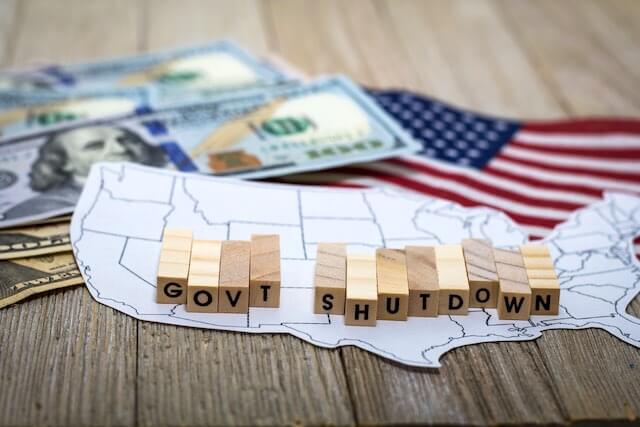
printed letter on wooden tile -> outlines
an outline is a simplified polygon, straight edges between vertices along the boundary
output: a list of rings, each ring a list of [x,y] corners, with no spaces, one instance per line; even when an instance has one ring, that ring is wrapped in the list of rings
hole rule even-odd
[[[500,249],[494,248],[494,257],[499,279],[499,291],[497,309],[498,315],[500,319],[513,320],[525,320],[529,318],[531,303],[531,291],[522,256],[519,250],[514,250]]]
[[[444,245],[435,247],[436,260],[439,288],[439,303],[438,314],[459,315],[465,315],[468,313],[469,301],[469,286],[464,257],[461,245]]]
[[[498,294],[499,290],[497,273],[494,260],[492,244],[488,239],[464,239],[462,243],[468,277],[470,289],[470,307],[484,307],[495,308],[497,304]]]
[[[406,320],[408,313],[408,304],[409,294],[406,263],[406,257],[404,251],[397,249],[380,248],[376,250],[376,266],[377,274],[378,304],[377,319],[382,320]]]
[[[376,324],[377,306],[376,261],[375,255],[347,255],[347,276],[346,295],[345,324],[355,326],[373,326]]]
[[[438,312],[439,294],[438,278],[437,274],[435,256],[435,251],[433,247],[419,246],[407,246],[405,250],[409,291],[409,306],[408,315],[413,316],[428,317],[437,316]]]
[[[160,254],[156,287],[156,302],[164,304],[183,304],[187,302],[187,285],[192,238],[191,230],[166,228],[163,234],[163,239]]]
[[[251,244],[247,241],[223,241],[221,251],[220,267],[219,300],[218,311],[224,313],[248,313],[249,301],[250,259],[250,252]]]
[[[281,282],[280,259],[280,243],[278,235],[251,235],[251,242],[250,288],[250,307],[268,307],[277,308],[280,304],[280,288]]]
[[[530,244],[521,246],[521,251],[529,282],[531,288],[532,296],[531,310],[530,314],[535,315],[557,315],[559,312],[560,287],[550,255],[546,246]]]
[[[346,284],[346,248],[344,244],[320,243],[317,248],[314,282],[314,313],[319,314],[334,314],[343,315],[345,310]]]
[[[190,267],[188,280],[187,305],[186,310],[192,312],[208,312],[212,313],[217,312],[218,308],[219,294],[219,276],[221,249],[221,242],[210,240],[194,240],[192,245]]]

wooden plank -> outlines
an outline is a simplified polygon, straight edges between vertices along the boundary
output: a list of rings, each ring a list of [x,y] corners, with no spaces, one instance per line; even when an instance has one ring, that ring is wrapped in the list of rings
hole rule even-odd
[[[6,1],[0,2],[0,67],[4,67],[7,66],[11,59],[11,53],[13,49],[14,41],[14,37],[16,30],[18,3],[14,0]]]
[[[595,329],[569,331],[545,331],[542,338],[538,339],[538,346],[545,368],[550,371],[554,389],[562,402],[570,422],[594,423],[608,421],[632,424],[637,423],[640,412],[640,383],[637,379],[639,350],[618,341],[607,332]],[[570,360],[570,368],[566,362]]]
[[[260,3],[252,0],[239,0],[230,2],[223,0],[198,0],[186,2],[182,0],[159,0],[151,3],[144,18],[146,23],[145,45],[147,49],[154,50],[191,44],[201,44],[225,38],[233,39],[246,48],[257,54],[265,54],[268,50],[265,34],[265,23],[262,17],[262,8]]]
[[[358,422],[365,425],[403,424],[416,423],[432,425],[456,425],[460,424],[491,425],[518,423],[552,424],[562,420],[557,396],[549,388],[550,377],[538,352],[536,342],[518,343],[492,343],[461,348],[447,353],[442,359],[442,367],[436,370],[403,367],[365,352],[350,348],[343,349],[350,387],[356,407]]]
[[[84,286],[52,292],[0,310],[0,346],[3,350],[0,359],[0,375],[3,391],[0,395],[0,426],[24,425],[134,425],[136,417],[136,320],[95,302]]]
[[[409,85],[453,104],[507,117],[551,117],[562,114],[563,110],[549,91],[546,82],[531,65],[527,52],[520,47],[519,40],[513,37],[511,25],[505,25],[492,2],[488,1],[464,2],[427,2],[414,0],[401,2],[385,1],[382,7],[392,24],[392,34],[398,38],[393,49],[407,53],[397,63],[406,64],[424,76],[425,86],[416,86],[407,81],[402,82],[403,87]],[[373,52],[377,46],[371,45],[362,47]],[[415,40],[422,40],[418,48]]]
[[[529,53],[533,63],[547,82],[550,89],[569,110],[572,114],[591,115],[630,115],[640,113],[640,97],[635,89],[640,81],[619,58],[636,54],[627,52],[618,43],[615,37],[593,30],[593,22],[582,11],[582,2],[573,2],[560,5],[552,0],[518,6],[508,1],[501,2],[499,6],[518,40]],[[637,27],[627,26],[628,34],[637,38],[640,34]],[[600,13],[598,21],[607,20],[612,28],[618,25]],[[575,13],[566,13],[567,8],[575,11]],[[542,25],[546,30],[539,31]]]
[[[67,0],[64,5],[46,0],[28,0],[20,2],[21,23],[16,29],[12,59],[13,63],[19,65],[32,63],[63,62],[72,61],[77,62],[108,57],[128,55],[136,53],[138,45],[138,18],[144,3],[136,3],[125,0],[113,0],[101,2],[88,2],[81,0]]]
[[[258,335],[205,330],[142,322],[140,328],[137,390],[138,402],[138,424],[146,425],[349,425],[354,423],[350,398],[339,352],[318,348],[289,336],[278,334]]]

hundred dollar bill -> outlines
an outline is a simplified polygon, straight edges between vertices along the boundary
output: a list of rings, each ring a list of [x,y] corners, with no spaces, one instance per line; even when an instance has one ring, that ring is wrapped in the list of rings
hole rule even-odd
[[[69,235],[69,222],[54,223],[41,225],[34,225],[16,228],[4,229],[0,230],[0,260],[7,259],[30,257],[40,255],[70,251],[71,247]]]
[[[0,87],[38,90],[45,88],[53,90],[85,89],[127,87],[146,85],[153,85],[163,92],[179,93],[187,89],[204,88],[211,90],[241,89],[258,84],[267,84],[289,79],[285,73],[272,65],[253,56],[230,41],[224,40],[205,45],[190,47],[81,64],[53,65],[21,73],[15,71],[0,73]]]
[[[254,89],[292,83],[300,75],[292,69],[271,60],[261,60],[245,52],[230,42],[223,41],[211,45],[88,64],[44,67],[38,71],[8,72],[0,73],[0,139],[27,132],[51,129],[80,120],[109,117],[121,117],[144,114],[169,107],[207,102],[232,94],[239,90]],[[24,90],[25,85],[30,79],[34,81],[31,90]],[[54,79],[50,86],[45,85],[46,78]],[[47,86],[52,90],[41,90]]]
[[[35,92],[11,91],[0,91],[0,138],[5,139],[9,137],[29,132],[52,129],[77,121],[88,120],[106,117],[122,117],[147,113],[154,107],[158,107],[159,103],[149,88],[143,87],[134,87],[109,90],[96,90],[61,92],[43,91]]]
[[[98,161],[130,161],[153,166],[174,168],[179,170],[245,178],[262,178],[373,160],[416,151],[421,147],[360,89],[346,78],[332,77],[297,86],[246,92],[241,96],[214,102],[168,109],[160,113],[119,121],[82,123],[54,132],[19,137],[5,141],[0,147],[0,227],[6,227],[71,212],[92,164]]]
[[[0,261],[0,298],[0,308],[13,304],[32,295],[64,287],[79,285],[83,283],[83,279],[77,267],[72,252],[40,256]]]
[[[277,84],[257,86],[239,91],[222,91],[205,88],[186,90],[179,96],[169,96],[162,94],[153,86],[143,86],[127,88],[88,90],[61,92],[46,91],[34,92],[0,91],[0,145],[4,139],[28,133],[56,130],[76,122],[99,119],[108,119],[112,120],[145,115],[171,108],[222,100],[236,97],[244,91],[264,89],[275,89],[279,86],[285,87],[299,84],[295,81],[288,81]]]

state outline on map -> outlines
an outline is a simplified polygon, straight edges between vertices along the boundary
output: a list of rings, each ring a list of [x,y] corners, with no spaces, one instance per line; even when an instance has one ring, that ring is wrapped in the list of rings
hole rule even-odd
[[[556,262],[566,255],[578,256],[578,269],[592,268],[572,275],[565,265],[557,265],[562,292],[560,316],[538,316],[527,321],[500,321],[492,309],[471,309],[468,316],[440,316],[436,318],[411,318],[406,322],[380,322],[377,328],[345,327],[340,316],[316,315],[312,313],[310,294],[313,288],[311,283],[285,283],[288,267],[283,267],[283,302],[287,304],[290,292],[306,292],[309,305],[300,322],[298,312],[290,319],[281,319],[279,310],[251,308],[248,315],[193,314],[176,305],[158,312],[153,310],[155,289],[153,273],[141,271],[134,245],[159,246],[162,230],[177,215],[187,216],[193,222],[202,221],[208,227],[223,227],[223,238],[231,238],[232,225],[286,227],[299,230],[302,257],[287,257],[283,249],[282,265],[313,263],[314,243],[306,240],[303,194],[360,194],[370,215],[317,216],[323,220],[343,220],[373,224],[379,230],[381,242],[396,244],[427,242],[438,244],[450,240],[436,230],[419,230],[417,219],[421,213],[428,213],[431,220],[440,216],[462,222],[464,232],[473,237],[488,237],[484,227],[495,226],[496,220],[505,233],[498,245],[524,243],[525,235],[505,214],[485,208],[465,208],[448,201],[387,189],[332,189],[239,181],[156,169],[130,164],[102,164],[94,166],[72,224],[72,239],[74,251],[88,288],[96,300],[139,319],[196,327],[260,333],[288,333],[322,347],[353,345],[408,365],[438,367],[440,355],[453,348],[480,342],[535,339],[548,329],[576,329],[599,327],[628,343],[640,347],[640,321],[623,311],[640,289],[640,265],[633,255],[630,244],[634,235],[640,233],[640,198],[619,194],[607,195],[604,200],[575,212],[547,238]],[[153,238],[114,233],[85,227],[85,220],[98,216],[100,196],[129,205],[154,204],[158,201],[122,197],[109,186],[115,176],[122,189],[133,190],[129,180],[146,178],[155,183],[162,177],[170,177],[171,187],[165,200],[166,212],[162,212],[160,225],[153,229]],[[217,212],[210,212],[194,187],[194,182],[294,192],[298,221],[264,222],[236,218],[218,221]],[[96,278],[98,264],[92,255],[84,255],[91,250],[86,241],[99,238],[103,244],[108,240],[106,236],[122,240],[118,251],[113,252],[119,267],[126,271],[129,283],[139,283],[148,290],[149,301],[136,300],[136,296],[120,290],[116,298],[109,294],[108,280]],[[414,204],[409,220],[419,237],[388,234],[376,203],[370,204],[372,197],[396,197],[396,203]],[[570,247],[560,248],[559,242],[566,246],[581,238],[582,216],[594,213],[609,225],[613,234],[605,234],[610,246],[577,252]],[[606,283],[581,283],[595,275],[617,274],[622,272],[636,278],[628,286]],[[600,312],[587,316],[573,310],[572,299],[578,295],[598,302]],[[574,288],[594,286],[594,292],[612,286],[621,291],[609,301],[585,290],[575,293]],[[615,228],[618,224],[603,217],[602,209],[629,218],[626,232]],[[602,263],[603,252],[617,268],[593,271],[593,262]],[[361,249],[375,247],[375,242],[355,241]],[[617,204],[625,201],[634,207],[628,212]],[[180,197],[192,201],[190,206],[178,205]],[[411,338],[409,344],[392,339],[398,336]],[[152,309],[139,309],[149,304]],[[617,252],[609,250],[617,245]]]

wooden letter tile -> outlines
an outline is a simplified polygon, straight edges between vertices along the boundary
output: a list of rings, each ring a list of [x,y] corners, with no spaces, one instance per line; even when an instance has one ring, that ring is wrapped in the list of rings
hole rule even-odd
[[[470,307],[485,307],[496,308],[499,290],[498,281],[498,277],[495,264],[492,245],[490,241],[486,239],[464,239],[462,243],[468,278],[470,289]]]
[[[222,241],[220,264],[219,296],[218,311],[224,313],[248,313],[250,269],[250,256],[251,244],[247,241]]]
[[[187,302],[187,283],[189,272],[189,267],[192,239],[191,230],[166,228],[164,231],[160,254],[156,286],[156,299],[157,303],[166,304],[183,304]]]
[[[443,245],[435,247],[436,263],[438,277],[439,291],[439,301],[438,314],[459,315],[465,315],[468,313],[469,301],[469,286],[464,257],[461,245]]]
[[[249,296],[251,307],[268,307],[277,308],[280,304],[280,290],[281,282],[280,259],[280,244],[279,235],[251,235],[250,288]]]
[[[531,303],[531,291],[522,256],[519,250],[512,251],[512,250],[494,248],[494,257],[499,279],[499,291],[497,309],[499,319],[514,320],[525,320],[529,318]]]
[[[314,313],[319,314],[332,314],[343,315],[345,311],[346,277],[346,248],[344,244],[320,243],[317,248],[316,261],[314,280]]]
[[[345,324],[355,326],[375,326],[376,322],[377,308],[377,299],[378,301],[376,278],[376,260],[375,255],[347,255],[347,262],[346,306],[345,311]]]
[[[531,315],[557,315],[559,312],[560,288],[551,257],[546,246],[540,245],[522,245],[521,252],[532,292]]]
[[[218,308],[219,294],[219,276],[221,249],[221,241],[216,241],[194,240],[192,245],[191,258],[187,288],[187,303],[186,310],[192,312],[217,312]]]
[[[406,257],[404,251],[397,249],[380,248],[376,250],[376,259],[378,302],[377,319],[382,320],[406,320],[408,313],[408,303],[409,295],[406,262]]]
[[[409,305],[408,316],[432,317],[438,315],[439,292],[438,277],[436,268],[435,251],[433,247],[419,246],[407,246],[405,250],[409,292]]]

